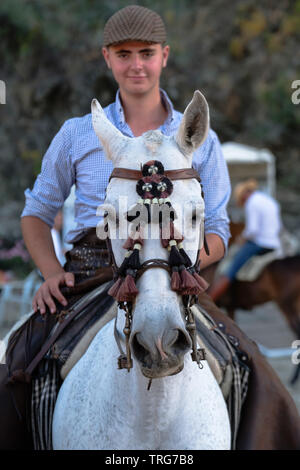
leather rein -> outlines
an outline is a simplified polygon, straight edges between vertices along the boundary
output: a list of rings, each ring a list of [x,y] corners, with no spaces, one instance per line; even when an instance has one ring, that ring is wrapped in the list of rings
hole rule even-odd
[[[118,365],[119,369],[126,368],[129,372],[132,367],[132,363],[129,339],[131,331],[132,311],[132,302],[118,302],[118,306],[125,311],[125,326],[123,331],[125,335],[126,349],[126,354],[123,352],[115,321],[115,337],[120,353],[118,360]],[[192,295],[182,295],[183,302],[186,320],[186,328],[190,335],[192,342],[192,360],[197,362],[198,366],[202,368],[201,360],[205,360],[205,353],[204,349],[197,349],[196,330],[196,326],[194,316],[190,307],[196,302],[196,296]],[[200,176],[194,168],[182,168],[184,169],[166,170],[165,175],[171,180],[183,180],[195,178],[201,184]],[[138,280],[148,269],[157,268],[165,269],[170,275],[171,269],[169,262],[163,259],[156,258],[149,259],[142,263],[136,274]],[[109,181],[114,178],[118,178],[138,181],[142,176],[141,170],[135,170],[124,168],[114,168],[110,176]],[[109,235],[106,240],[109,257],[109,262],[112,267],[115,279],[117,276],[118,270]],[[195,263],[193,267],[199,273],[199,248],[198,250]],[[208,248],[205,240],[204,246],[207,253]]]

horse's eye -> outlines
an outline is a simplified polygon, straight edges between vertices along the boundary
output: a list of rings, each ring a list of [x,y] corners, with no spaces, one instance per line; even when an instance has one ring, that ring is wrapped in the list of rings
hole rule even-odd
[[[192,226],[195,227],[197,222],[198,217],[197,216],[197,211],[195,211],[197,210],[193,211],[192,216]]]

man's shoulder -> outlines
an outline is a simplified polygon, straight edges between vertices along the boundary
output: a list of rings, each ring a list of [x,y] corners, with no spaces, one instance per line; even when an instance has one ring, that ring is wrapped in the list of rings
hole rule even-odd
[[[72,117],[66,120],[63,125],[62,128],[68,131],[82,130],[82,131],[86,130],[90,130],[90,129],[92,125],[91,113],[85,115]]]
[[[92,119],[92,115],[91,113],[87,113],[87,114],[80,116],[71,117],[65,121],[62,127],[63,128],[67,130],[74,131],[89,132],[93,130]],[[108,119],[112,121],[112,103],[105,107],[103,109]]]

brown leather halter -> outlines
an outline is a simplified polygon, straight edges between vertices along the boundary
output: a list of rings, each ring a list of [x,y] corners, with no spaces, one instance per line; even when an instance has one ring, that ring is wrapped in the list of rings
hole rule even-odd
[[[196,326],[194,316],[190,308],[195,302],[195,296],[187,295],[189,296],[182,296],[186,319],[186,327],[190,335],[192,342],[192,359],[197,362],[199,367],[203,367],[200,361],[205,359],[205,351],[202,349],[197,349],[196,332]],[[123,302],[118,304],[125,312],[126,318],[124,332],[126,340],[126,356],[123,352],[117,333],[115,324],[115,336],[121,354],[118,359],[119,368],[125,368],[129,371],[132,366],[131,354],[129,344],[129,337],[131,332],[132,308],[132,304]],[[164,174],[171,180],[182,180],[195,178],[201,184],[200,176],[194,168],[185,168],[173,170],[165,170]],[[143,176],[141,171],[124,168],[115,168],[110,175],[109,182],[113,178],[118,178],[137,181]],[[168,262],[165,260],[156,258],[147,260],[143,263],[137,273],[139,279],[146,270],[154,268],[160,268],[164,269],[170,273],[171,269]],[[110,239],[108,236],[106,240],[111,265],[116,278],[118,269],[113,252]],[[199,273],[199,248],[198,250],[195,264],[193,267]],[[207,246],[205,242],[205,248],[207,252]]]
[[[183,168],[185,169],[167,170],[164,171],[165,176],[172,180],[181,180],[190,179],[194,178],[201,182],[199,174],[194,168]],[[110,176],[109,181],[113,178],[120,178],[130,180],[139,180],[143,176],[141,170],[135,170],[124,168],[114,168]]]

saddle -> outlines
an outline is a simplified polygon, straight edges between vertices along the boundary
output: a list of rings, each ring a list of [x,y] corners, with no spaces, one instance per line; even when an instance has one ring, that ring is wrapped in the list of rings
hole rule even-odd
[[[275,249],[271,251],[268,251],[264,253],[254,256],[247,261],[237,273],[237,280],[242,281],[247,281],[251,282],[256,280],[262,272],[265,267],[273,261],[279,258],[278,254]]]
[[[253,256],[241,267],[236,276],[236,279],[240,281],[247,281],[251,282],[256,280],[259,276],[265,267],[273,261],[282,257],[282,255],[276,250],[266,250],[258,255]],[[216,275],[219,276],[226,272],[227,269],[239,248],[239,245],[234,244],[229,247],[227,256],[219,264]]]

